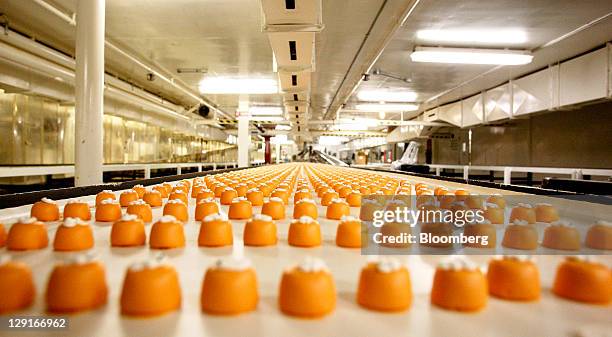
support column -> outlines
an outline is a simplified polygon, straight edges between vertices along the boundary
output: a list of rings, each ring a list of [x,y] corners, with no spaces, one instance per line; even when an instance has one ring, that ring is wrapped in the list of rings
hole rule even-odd
[[[250,143],[249,122],[249,116],[239,116],[238,119],[238,167],[249,167],[249,147]]]
[[[506,167],[504,168],[504,172],[503,183],[506,185],[510,185],[511,183],[512,172],[512,168],[510,167]]]
[[[276,143],[275,146],[276,158],[276,162],[277,164],[281,162],[281,145],[280,143]]]
[[[264,136],[265,146],[265,151],[264,156],[265,164],[271,164],[271,145],[270,140],[271,136]]]
[[[104,46],[105,24],[105,0],[88,0],[86,1],[77,1],[76,16],[76,73],[75,96],[76,100],[75,111],[75,186],[82,186],[103,183],[103,109],[104,101],[103,97],[104,83]]]

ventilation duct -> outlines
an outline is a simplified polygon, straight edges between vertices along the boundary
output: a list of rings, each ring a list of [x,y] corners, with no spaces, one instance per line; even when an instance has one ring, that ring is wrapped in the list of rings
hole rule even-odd
[[[261,0],[264,17],[264,31],[272,31],[285,30],[298,31],[303,30],[320,31],[323,27],[321,19],[321,0]]]
[[[422,115],[424,120],[430,122],[446,122],[459,127],[468,127],[501,121],[513,118],[519,118],[538,112],[570,109],[583,105],[611,99],[612,95],[612,48],[610,43],[604,47],[539,71],[508,82],[479,94],[464,98],[458,101],[427,110]]]
[[[278,75],[280,84],[280,88],[283,93],[297,94],[302,93],[307,93],[310,89],[311,77],[311,73],[308,71],[302,71],[300,72],[279,72]],[[294,97],[291,97],[290,101],[294,101]]]
[[[281,72],[314,71],[315,67],[314,56],[315,33],[309,32],[276,32],[274,33],[268,33],[269,40],[274,53],[278,70]]]
[[[283,96],[286,114],[290,121],[295,121],[294,132],[302,133],[307,131],[311,77],[311,72],[315,71],[315,33],[323,29],[321,10],[321,0],[261,0],[264,22],[263,31],[267,32],[278,74],[279,86]]]

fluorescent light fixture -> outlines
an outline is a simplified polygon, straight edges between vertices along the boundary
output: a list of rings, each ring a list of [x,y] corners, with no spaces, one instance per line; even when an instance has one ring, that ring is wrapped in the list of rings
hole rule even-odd
[[[395,91],[389,90],[377,89],[375,90],[362,90],[358,92],[357,96],[360,101],[379,102],[383,101],[388,102],[412,102],[416,101],[417,95],[415,92],[409,91]]]
[[[265,115],[269,116],[271,115],[275,116],[279,116],[283,114],[283,110],[281,107],[269,106],[251,106],[248,110],[251,116],[261,116]]]
[[[527,42],[527,35],[525,31],[521,29],[490,29],[484,28],[482,29],[426,29],[417,31],[416,36],[419,40],[431,42],[449,42],[472,43],[495,44],[517,44]]]
[[[364,104],[356,104],[356,109],[358,110],[365,111],[378,112],[382,111],[389,112],[414,111],[418,110],[418,104],[410,104],[376,103],[378,104],[370,103],[366,103]]]
[[[208,77],[201,80],[199,84],[199,90],[201,94],[278,94],[278,87],[277,80],[273,79],[259,78],[222,77]]]
[[[366,130],[370,127],[374,127],[379,125],[379,123],[376,119],[358,118],[353,119],[340,119],[338,124],[331,125],[331,130],[348,131],[357,131]]]
[[[288,131],[292,130],[292,127],[288,125],[282,125],[280,124],[275,126],[275,130],[280,131]]]
[[[533,55],[526,51],[505,50],[497,49],[479,49],[457,48],[418,47],[410,56],[413,62],[445,63],[458,64],[472,64],[495,65],[519,65],[531,63]]]
[[[284,117],[280,116],[258,116],[250,118],[251,121],[286,121],[286,119]]]
[[[337,136],[320,136],[318,140],[318,144],[323,145],[332,146],[337,145],[341,145],[341,144],[349,141],[349,138],[345,137]]]

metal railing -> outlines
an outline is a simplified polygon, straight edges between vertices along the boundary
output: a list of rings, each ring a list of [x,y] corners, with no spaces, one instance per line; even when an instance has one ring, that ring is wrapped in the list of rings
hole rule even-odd
[[[176,169],[176,174],[182,174],[183,168],[197,168],[197,172],[202,172],[203,168],[212,167],[212,170],[232,168],[238,167],[237,162],[228,162],[226,163],[158,163],[136,164],[111,164],[103,165],[103,172],[132,171],[143,171],[145,179],[151,178],[151,171],[158,169]],[[57,175],[61,174],[68,175],[74,175],[75,170],[74,165],[43,165],[41,166],[0,166],[0,178],[33,176],[50,175]],[[259,161],[250,163],[253,167],[263,164]]]
[[[464,179],[468,179],[471,172],[478,171],[503,172],[503,183],[507,185],[511,184],[512,173],[530,173],[549,174],[566,175],[575,180],[579,179],[583,179],[584,176],[593,176],[612,177],[612,169],[599,169],[577,168],[534,167],[502,166],[488,166],[466,165],[427,164],[429,167],[435,170],[435,176],[440,176],[443,169],[457,170],[462,171]],[[390,168],[390,165],[386,164],[370,164],[368,165],[351,165],[354,167],[373,167]]]

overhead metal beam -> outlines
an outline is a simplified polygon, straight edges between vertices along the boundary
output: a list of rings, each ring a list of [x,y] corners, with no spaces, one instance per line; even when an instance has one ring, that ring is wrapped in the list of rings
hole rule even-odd
[[[449,124],[441,122],[432,122],[417,120],[410,120],[406,121],[396,120],[377,120],[379,126],[441,126],[450,126]],[[308,122],[311,125],[332,125],[337,124],[356,123],[360,122],[357,120],[353,120],[348,119],[344,120],[312,120]]]
[[[290,124],[291,120],[280,120],[272,119],[265,117],[260,117],[254,116],[249,118],[249,122],[252,124],[281,124],[285,125]],[[217,120],[198,120],[193,122],[197,125],[212,125],[216,124],[227,125],[237,124],[237,121],[233,119],[221,119]]]
[[[309,132],[314,136],[334,136],[357,137],[386,137],[388,133],[387,132],[363,130],[351,131],[333,130],[335,131],[321,130],[310,130]]]
[[[396,120],[377,120],[378,126],[439,126],[437,127],[451,126],[450,124],[442,122],[432,122],[417,120],[410,120],[406,121]],[[295,118],[291,120],[271,120],[265,117],[251,117],[250,123],[263,124],[268,124],[287,125],[295,121]],[[358,123],[358,120],[353,120],[347,119],[345,120],[311,120],[307,121],[307,125],[338,125],[350,123]],[[236,124],[236,120],[222,120],[217,121],[215,120],[202,120],[194,121],[198,125],[230,124]],[[303,122],[303,119],[299,120]]]

